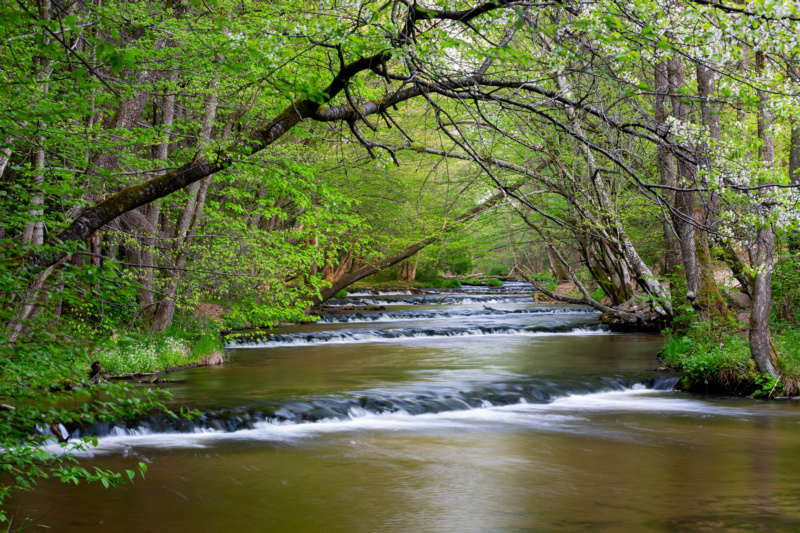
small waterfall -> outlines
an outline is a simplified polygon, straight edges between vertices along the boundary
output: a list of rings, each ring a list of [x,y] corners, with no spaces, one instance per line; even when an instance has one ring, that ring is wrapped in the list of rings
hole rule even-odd
[[[590,307],[562,307],[541,307],[502,309],[458,309],[419,311],[386,311],[378,313],[372,312],[360,312],[356,311],[322,315],[317,323],[348,323],[398,321],[433,319],[446,319],[458,317],[503,316],[536,315],[585,314],[597,314],[598,311]]]
[[[558,324],[549,325],[515,326],[507,325],[489,326],[473,325],[475,326],[440,328],[407,328],[329,331],[306,333],[295,333],[243,336],[227,340],[226,348],[265,348],[306,346],[315,344],[388,342],[399,340],[485,336],[509,336],[513,335],[526,336],[537,336],[561,334],[576,335],[606,335],[615,334],[605,325],[583,325],[577,326],[573,323],[565,322]]]
[[[338,395],[288,402],[283,404],[261,405],[204,412],[193,418],[174,418],[160,413],[121,423],[102,423],[84,426],[69,423],[64,429],[74,440],[84,436],[113,437],[184,433],[231,433],[255,429],[265,424],[297,425],[349,420],[376,415],[400,414],[410,417],[520,405],[538,404],[545,409],[564,400],[591,402],[593,397],[611,392],[640,391],[671,391],[678,379],[669,375],[642,379],[604,378],[581,381],[556,382],[542,379],[532,379],[482,385],[469,390],[452,389],[445,386],[397,390],[356,392],[346,396]]]

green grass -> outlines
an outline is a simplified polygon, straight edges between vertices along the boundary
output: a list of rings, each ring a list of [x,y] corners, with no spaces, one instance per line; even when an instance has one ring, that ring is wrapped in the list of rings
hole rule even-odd
[[[705,383],[726,382],[727,384],[748,383],[753,396],[759,397],[768,396],[795,395],[800,381],[800,328],[786,324],[776,327],[773,332],[773,339],[779,355],[781,377],[778,381],[762,376],[756,371],[755,365],[751,357],[747,332],[722,326],[710,326],[706,324],[696,324],[682,334],[666,333],[665,343],[659,355],[666,364],[677,367],[685,374],[686,383]]]
[[[122,373],[151,372],[169,367],[176,367],[200,362],[206,356],[223,352],[223,347],[218,335],[211,333],[196,335],[167,333],[150,337],[113,339],[102,348],[92,354],[91,361],[99,361],[104,369],[113,373]]]
[[[461,284],[460,280],[456,279],[435,278],[427,281],[422,281],[404,285],[409,287],[426,288],[434,289],[439,288],[461,288]]]

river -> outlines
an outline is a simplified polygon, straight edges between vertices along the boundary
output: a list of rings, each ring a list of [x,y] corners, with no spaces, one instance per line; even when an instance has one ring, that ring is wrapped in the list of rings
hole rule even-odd
[[[127,428],[99,427],[100,446],[83,460],[87,466],[120,470],[147,462],[146,479],[117,489],[47,482],[22,499],[21,513],[57,531],[170,532],[252,531],[307,532],[727,531],[800,530],[800,411],[796,402],[707,397],[671,391],[675,377],[654,372],[662,338],[643,334],[615,334],[600,326],[595,313],[585,308],[534,303],[526,285],[511,283],[482,295],[465,289],[434,295],[356,293],[340,303],[384,305],[385,310],[343,313],[316,324],[284,328],[275,337],[243,340],[230,349],[231,361],[222,367],[200,368],[168,375],[175,404],[195,407],[207,414],[188,425],[152,419]]]

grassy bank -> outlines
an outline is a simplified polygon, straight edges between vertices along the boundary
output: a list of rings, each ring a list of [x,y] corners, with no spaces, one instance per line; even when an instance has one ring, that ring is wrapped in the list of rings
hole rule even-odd
[[[134,338],[130,337],[113,337],[101,348],[93,352],[86,363],[88,367],[93,361],[99,361],[103,369],[112,374],[144,372],[153,372],[182,366],[220,364],[225,357],[221,340],[216,332],[194,333],[177,330],[169,332]]]
[[[756,371],[750,352],[746,325],[740,323],[738,329],[716,324],[696,324],[681,334],[668,333],[660,356],[665,363],[685,374],[678,386],[685,390],[733,395],[743,395],[755,397],[776,397],[800,395],[800,327],[784,324],[773,329],[773,340],[780,357],[780,378],[772,379],[761,375]]]

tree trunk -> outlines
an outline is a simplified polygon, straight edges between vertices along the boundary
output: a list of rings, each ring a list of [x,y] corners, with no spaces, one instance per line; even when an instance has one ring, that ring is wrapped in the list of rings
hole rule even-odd
[[[415,260],[418,256],[413,259],[409,259],[402,263],[401,262],[400,268],[398,274],[398,281],[407,282],[415,282],[415,274],[416,270],[415,265]]]
[[[673,222],[680,244],[687,289],[686,297],[694,306],[697,302],[700,283],[699,279],[700,275],[697,260],[694,225],[694,192],[679,189],[675,194],[675,201],[673,214]],[[680,56],[671,58],[668,64],[668,73],[670,84],[673,117],[681,122],[689,122],[689,106],[683,102],[682,95],[677,92],[685,86],[685,75],[683,66]],[[677,186],[683,188],[693,188],[696,182],[694,168],[682,157],[678,157],[677,168]]]
[[[145,217],[147,221],[146,237],[142,239],[142,259],[143,275],[140,301],[147,309],[155,304],[154,290],[155,268],[157,264],[156,257],[156,246],[159,240],[160,201],[156,201],[145,207]],[[169,152],[169,146],[175,111],[177,70],[171,70],[167,78],[167,84],[162,102],[162,111],[160,123],[161,129],[161,140],[155,149],[154,160],[161,161],[166,168]]]
[[[796,185],[800,183],[800,119],[796,118],[792,118],[790,142],[789,167],[789,175],[791,183]]]
[[[674,204],[675,192],[667,188],[662,190],[661,195],[664,199],[667,211],[662,220],[662,226],[664,245],[664,274],[671,277],[676,272],[677,268],[681,263],[680,246],[675,234],[669,210]],[[670,86],[666,60],[656,64],[655,73],[656,95],[654,104],[655,110],[655,117],[660,138],[666,139],[668,134],[666,102],[670,91]],[[662,186],[675,188],[677,184],[675,162],[675,158],[668,147],[661,144],[657,147],[657,157],[660,176],[660,182]]]
[[[753,303],[750,321],[749,338],[750,350],[758,371],[771,377],[779,377],[779,360],[771,337],[769,319],[772,301],[771,281],[774,257],[774,231],[769,216],[769,206],[761,205],[759,211],[762,220],[757,228]],[[766,107],[767,95],[760,92],[759,97],[761,103],[757,121],[759,138],[762,142],[759,153],[763,162],[768,165],[774,161],[774,141],[768,130],[771,125],[772,117]],[[759,51],[756,54],[756,65],[757,75],[761,77],[765,60],[763,52]],[[768,189],[762,189],[761,195],[768,194]]]
[[[550,264],[553,275],[556,281],[565,281],[569,279],[569,275],[568,274],[561,263],[555,258],[553,249],[550,245],[546,245],[546,249],[548,256],[548,260]]]
[[[22,240],[23,245],[42,245],[44,241],[44,223],[42,219],[44,212],[43,208],[44,200],[42,189],[44,182],[45,154],[45,137],[41,136],[37,138],[33,162],[33,171],[31,207],[28,212],[29,219],[23,231]],[[49,91],[49,78],[52,70],[47,59],[39,58],[34,60],[37,68],[36,76],[41,88],[43,98]],[[51,0],[40,0],[39,4],[41,21],[46,25],[50,18]],[[50,41],[48,34],[43,30],[42,34],[43,44],[47,45]],[[45,131],[46,125],[39,123],[39,129]]]
[[[700,147],[699,161],[704,171],[701,184],[708,190],[706,201],[695,211],[695,234],[699,279],[699,303],[702,310],[722,317],[729,321],[735,320],[720,292],[713,273],[713,266],[709,242],[709,233],[708,228],[714,228],[719,201],[719,195],[709,188],[709,177],[713,169],[714,163],[713,159],[709,154],[709,147],[707,143],[703,143]],[[719,141],[721,137],[719,114],[712,106],[713,87],[714,75],[711,69],[697,62],[697,78],[702,120],[712,140]]]
[[[212,175],[190,186],[187,201],[176,226],[176,236],[173,247],[175,251],[174,269],[169,272],[169,281],[165,289],[164,299],[157,308],[155,319],[155,328],[159,331],[164,331],[172,324],[177,303],[177,295],[187,253],[192,243],[202,217],[207,193],[213,179]],[[218,104],[214,91],[216,84],[216,79],[212,84],[210,93],[206,101],[202,127],[197,150],[201,150],[210,141]],[[232,125],[229,120],[220,141],[226,142]]]
[[[789,175],[791,183],[795,185],[800,185],[800,118],[796,117],[792,119],[791,126],[789,163]],[[800,233],[796,230],[789,230],[788,234],[789,248],[791,252],[796,253],[800,251]]]
[[[769,320],[772,294],[771,281],[774,257],[774,232],[771,224],[766,220],[759,229],[756,242],[757,247],[756,276],[755,274],[753,301],[749,327],[749,342],[751,355],[759,372],[772,377],[778,377],[779,373],[778,369],[779,363],[778,356],[771,338]]]
[[[628,301],[634,296],[633,283],[627,263],[620,257],[605,243],[596,239],[586,238],[582,244],[581,249],[585,259],[585,263],[593,279],[609,298],[613,305],[619,305]]]
[[[35,151],[33,166],[33,177],[32,186],[33,196],[31,200],[32,207],[29,209],[28,214],[29,219],[23,231],[22,240],[23,245],[42,245],[44,242],[44,224],[42,217],[44,213],[43,208],[44,199],[41,191],[44,181],[45,152],[42,145],[45,141],[44,136],[37,139],[39,146]]]
[[[663,288],[647,266],[628,237],[613,210],[604,178],[595,162],[593,151],[586,149],[587,170],[602,213],[609,228],[609,240],[616,240],[616,250],[620,257],[624,258],[627,265],[635,274],[640,285],[651,295],[662,300],[662,305],[656,305],[657,312],[667,315],[671,315],[672,307]],[[565,110],[572,126],[578,135],[584,138],[584,133],[574,108],[566,105]],[[562,75],[558,75],[556,79],[560,90],[568,95],[567,79]],[[598,228],[601,232],[604,228]]]
[[[2,178],[6,167],[9,161],[12,151],[11,144],[14,138],[10,135],[5,138],[4,142],[0,146],[0,178]]]

